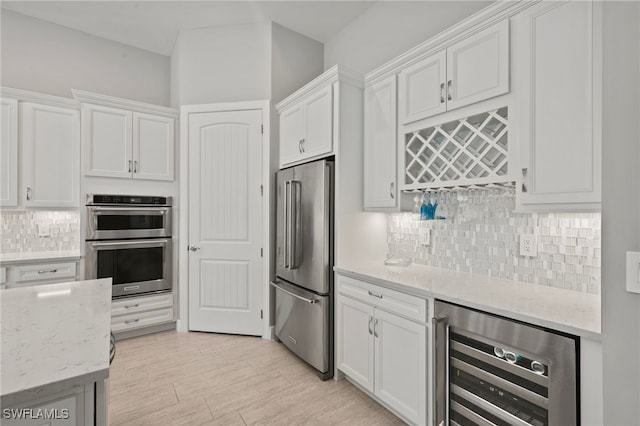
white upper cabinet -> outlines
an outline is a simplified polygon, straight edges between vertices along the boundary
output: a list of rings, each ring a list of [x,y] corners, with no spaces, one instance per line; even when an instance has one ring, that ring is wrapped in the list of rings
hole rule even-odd
[[[18,101],[13,99],[8,99],[3,97],[1,101],[1,112],[2,116],[1,121],[0,177],[0,206],[5,207],[16,207],[18,203],[17,189],[18,191]]]
[[[84,175],[110,177],[120,177],[127,178],[132,176],[133,169],[132,150],[132,120],[133,116],[131,111],[90,104],[83,104],[81,109],[84,153]]]
[[[364,149],[364,210],[393,210],[398,206],[397,169],[397,131],[396,112],[397,108],[396,87],[396,76],[394,75],[365,88]]]
[[[133,117],[133,169],[134,177],[141,179],[162,180],[174,180],[174,146],[175,122],[173,118],[134,112]]]
[[[307,94],[302,100],[282,110],[280,114],[280,166],[284,167],[298,163],[308,159],[320,158],[331,154],[333,150],[333,88],[331,84]]]
[[[526,10],[516,16],[514,23],[517,27],[517,60],[515,64],[515,77],[517,93],[517,123],[516,130],[521,150],[521,160],[517,194],[518,208],[526,210],[569,210],[598,209],[601,198],[601,85],[601,6],[598,2],[543,2]]]
[[[402,70],[399,74],[399,119],[401,124],[405,124],[426,118],[450,110],[468,105],[509,92],[509,20],[504,20],[497,24],[474,34]]]
[[[173,181],[174,176],[175,119],[179,112],[169,108],[95,94],[88,92],[73,90],[74,97],[81,103],[82,136],[84,175],[91,176]]]
[[[20,105],[21,121],[22,161],[22,189],[23,203],[25,207],[77,207],[79,203],[80,153],[80,124],[79,115],[77,110],[37,104],[23,101]]]

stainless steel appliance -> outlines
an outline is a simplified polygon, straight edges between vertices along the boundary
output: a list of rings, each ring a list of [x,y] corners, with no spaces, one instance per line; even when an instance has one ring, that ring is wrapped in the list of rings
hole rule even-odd
[[[333,161],[321,160],[277,172],[276,241],[276,280],[271,284],[275,289],[275,333],[279,340],[318,371],[319,376],[325,380],[333,376],[333,179]]]
[[[579,340],[573,336],[565,335],[441,301],[436,301],[434,324],[434,425],[556,425],[560,426],[580,424],[577,379]]]
[[[86,273],[87,279],[109,277],[113,279],[112,297],[117,298],[148,293],[172,291],[172,249],[171,230],[172,214],[172,197],[165,197],[89,194],[87,198]]]

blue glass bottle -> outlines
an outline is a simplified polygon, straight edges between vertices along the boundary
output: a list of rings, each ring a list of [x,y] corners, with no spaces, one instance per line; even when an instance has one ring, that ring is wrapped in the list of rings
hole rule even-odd
[[[428,218],[428,211],[427,200],[428,196],[423,191],[422,200],[422,204],[420,208],[420,219],[423,220],[427,220]]]

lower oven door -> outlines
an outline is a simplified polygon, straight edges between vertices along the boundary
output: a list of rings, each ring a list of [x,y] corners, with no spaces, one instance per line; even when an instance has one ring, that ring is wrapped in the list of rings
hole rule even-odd
[[[113,298],[123,297],[145,293],[165,291],[170,291],[172,287],[172,239],[164,238],[157,239],[96,241],[86,241],[86,274],[88,279],[111,277],[113,282],[112,293]]]
[[[332,376],[330,357],[332,356],[329,310],[330,295],[321,296],[285,282],[278,280],[271,285],[275,288],[275,334],[282,343],[317,370],[323,379],[328,378]]]

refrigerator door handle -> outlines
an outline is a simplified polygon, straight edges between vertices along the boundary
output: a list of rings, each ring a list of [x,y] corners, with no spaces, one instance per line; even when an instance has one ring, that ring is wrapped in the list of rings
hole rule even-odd
[[[283,206],[284,224],[284,228],[283,261],[283,266],[288,269],[290,265],[289,262],[289,223],[290,217],[289,213],[290,193],[290,181],[283,182],[284,186]]]
[[[290,212],[289,223],[289,250],[288,254],[289,258],[289,269],[297,269],[299,257],[298,253],[300,246],[298,239],[300,234],[300,222],[299,218],[300,212],[300,197],[299,191],[300,181],[292,180],[290,182],[290,207],[289,214]]]
[[[272,286],[293,297],[303,301],[310,304],[317,304],[319,300],[315,299],[310,299],[294,293],[286,289],[281,286],[276,282],[272,281],[271,284]]]

